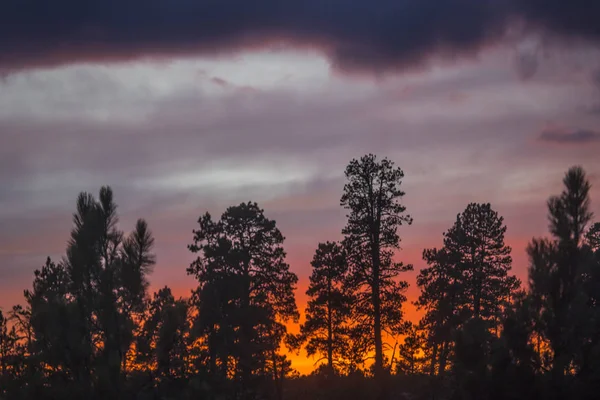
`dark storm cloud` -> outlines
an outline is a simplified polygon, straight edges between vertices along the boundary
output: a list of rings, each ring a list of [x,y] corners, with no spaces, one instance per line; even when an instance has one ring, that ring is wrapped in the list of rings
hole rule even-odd
[[[562,33],[598,37],[600,5],[588,1],[492,0],[266,0],[76,0],[3,0],[0,6],[0,68],[7,70],[84,61],[99,61],[106,62],[152,56],[232,51],[246,46],[260,46],[280,39],[299,45],[317,46],[328,55],[336,69],[383,70],[416,63],[433,53],[453,55],[469,52],[502,35],[508,19],[516,12],[541,26],[556,30]]]
[[[546,130],[541,133],[539,137],[541,141],[564,144],[581,144],[600,141],[600,132],[582,129],[572,131]]]
[[[597,41],[600,40],[600,2],[593,0],[513,0],[514,6],[514,12],[526,20],[529,24],[560,35]]]
[[[298,44],[317,45],[328,53],[337,67],[348,69],[383,69],[417,62],[433,52],[456,54],[473,50],[487,41],[501,36],[507,21],[513,17],[521,18],[537,27],[563,35],[600,39],[600,3],[587,0],[476,0],[306,0],[302,1],[262,0],[253,1],[233,0],[63,0],[51,2],[44,0],[4,0],[0,6],[0,66],[7,69],[82,61],[105,61],[129,59],[145,56],[164,56],[175,53],[216,52],[233,50],[243,46],[260,45],[271,40],[285,39]]]

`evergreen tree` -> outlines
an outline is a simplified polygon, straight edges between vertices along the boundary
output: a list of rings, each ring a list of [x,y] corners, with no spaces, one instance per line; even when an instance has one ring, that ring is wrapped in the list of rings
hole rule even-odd
[[[299,319],[294,296],[297,276],[289,271],[289,266],[285,261],[285,252],[282,246],[284,239],[275,222],[267,218],[255,202],[228,208],[219,221],[214,222],[208,213],[199,219],[199,229],[194,231],[194,243],[188,247],[194,253],[201,253],[188,269],[188,273],[194,275],[200,283],[199,290],[203,290],[209,285],[217,285],[224,280],[228,282],[230,294],[219,301],[219,308],[224,311],[226,303],[235,304],[235,310],[225,318],[218,321],[222,329],[236,333],[226,345],[228,354],[235,360],[235,378],[240,384],[243,396],[250,398],[256,395],[256,389],[266,377],[265,366],[277,351],[286,332],[285,321]]]
[[[156,372],[161,384],[163,393],[169,393],[174,382],[184,383],[187,376],[187,351],[189,328],[188,303],[183,299],[176,300],[173,296],[170,289],[166,287],[155,294],[151,307],[151,312],[158,316],[158,325],[154,331],[155,337],[154,347],[155,351]]]
[[[68,275],[62,263],[55,263],[48,257],[46,263],[39,269],[34,271],[34,278],[32,289],[25,291],[25,297],[30,311],[29,322],[32,332],[31,355],[33,362],[39,366],[43,374],[46,388],[44,395],[49,398],[67,396],[67,393],[76,394],[80,389],[74,382],[74,377],[71,372],[75,367],[74,362],[77,358],[79,334],[75,329],[77,316],[74,304],[69,297],[69,284]]]
[[[16,379],[14,368],[16,359],[16,349],[18,338],[14,327],[10,327],[9,320],[0,309],[0,395],[6,396],[7,392],[6,388]]]
[[[429,266],[422,269],[417,277],[417,284],[421,290],[419,297],[415,304],[419,310],[426,311],[418,326],[427,332],[426,344],[430,354],[429,365],[429,375],[443,375],[446,370],[447,361],[452,351],[453,332],[460,322],[458,307],[460,300],[462,284],[460,270],[454,267],[456,261],[455,256],[444,249],[424,249],[423,258]]]
[[[404,173],[400,168],[396,168],[393,162],[385,158],[379,162],[375,156],[370,154],[351,161],[345,171],[347,181],[340,204],[349,211],[347,224],[342,232],[345,236],[344,243],[349,252],[349,262],[350,268],[348,286],[355,296],[354,319],[370,329],[359,329],[355,331],[361,334],[367,333],[368,349],[375,352],[374,374],[379,377],[384,373],[384,348],[383,333],[386,331],[393,334],[401,333],[403,329],[402,304],[406,299],[404,293],[408,285],[405,281],[398,281],[399,273],[412,269],[412,265],[405,265],[392,259],[399,247],[400,240],[397,230],[400,225],[413,223],[411,217],[405,214],[405,206],[400,203],[404,193],[400,188]]]
[[[301,336],[306,342],[306,352],[310,356],[317,354],[323,356],[318,361],[326,360],[327,370],[329,374],[335,373],[340,367],[347,355],[348,349],[348,318],[350,317],[352,297],[346,292],[344,284],[348,270],[348,266],[345,251],[340,244],[331,242],[319,244],[311,263],[313,269],[310,278],[310,284],[306,293],[311,298],[306,305],[306,321],[301,327]]]
[[[586,263],[584,283],[584,289],[587,298],[586,304],[587,318],[586,329],[581,349],[577,361],[579,368],[578,375],[581,381],[582,390],[588,398],[596,393],[600,383],[600,223],[594,223],[586,234],[586,239],[585,244],[587,248],[585,252]]]
[[[582,168],[573,166],[566,174],[563,180],[564,190],[560,195],[551,197],[548,202],[549,229],[553,239],[534,239],[528,247],[528,252],[530,260],[529,279],[530,292],[537,311],[541,333],[544,339],[548,341],[552,351],[551,392],[553,397],[560,399],[568,397],[574,389],[570,384],[573,374],[586,375],[586,369],[590,366],[596,345],[593,338],[600,333],[590,322],[593,318],[594,308],[589,285],[597,269],[594,265],[592,248],[583,240],[586,229],[592,218],[589,194],[591,186]]]
[[[515,294],[513,303],[507,308],[502,319],[502,328],[500,338],[493,343],[491,350],[491,381],[489,385],[490,399],[523,399],[540,398],[539,381],[536,377],[536,373],[542,369],[540,354],[535,341],[536,318],[531,296],[526,291],[520,291]]]
[[[164,398],[174,393],[182,393],[190,377],[190,359],[189,355],[191,323],[189,302],[184,299],[175,299],[170,288],[164,287],[154,294],[148,305],[148,309],[140,322],[140,332],[135,339],[135,361],[142,369],[138,375],[139,379],[145,378],[145,385],[138,384],[137,391],[144,391]]]
[[[416,326],[411,325],[402,343],[398,348],[398,361],[396,365],[396,372],[399,374],[411,376],[425,372],[425,350],[424,346],[425,338],[424,334]]]
[[[492,338],[488,325],[483,319],[475,317],[469,319],[454,332],[454,350],[452,370],[452,385],[453,399],[478,400],[484,400],[488,397],[488,393],[485,389],[488,381],[488,364],[490,357]]]
[[[236,318],[239,318],[236,299],[237,294],[233,284],[236,280],[232,279],[213,277],[213,280],[205,283],[194,291],[191,301],[196,313],[193,323],[192,334],[194,338],[203,344],[199,350],[200,358],[205,357],[202,368],[206,368],[209,375],[212,390],[221,393],[227,393],[229,385],[228,380],[234,367],[235,355],[232,346],[236,339]]]
[[[597,253],[600,249],[600,223],[596,222],[590,228],[586,234],[586,239],[587,243],[594,252]]]
[[[509,303],[512,295],[520,284],[516,277],[509,275],[512,262],[510,254],[511,248],[505,244],[504,237],[506,230],[503,219],[491,208],[490,204],[480,204],[470,203],[463,213],[459,214],[453,227],[444,236],[444,248],[460,274],[460,296],[459,311],[463,319],[475,318],[487,321],[490,328],[496,328],[505,305]]]
[[[146,310],[149,284],[148,276],[152,271],[156,261],[153,251],[154,239],[145,220],[138,220],[135,229],[123,242],[120,259],[117,265],[117,276],[119,284],[117,288],[117,309],[120,315],[119,356],[122,372],[127,372],[129,354],[131,353],[136,329],[136,322],[140,320]]]
[[[102,187],[97,201],[91,194],[81,193],[77,201],[77,210],[73,218],[74,225],[68,245],[66,255],[60,263],[56,264],[49,259],[41,270],[36,271],[32,290],[24,293],[29,305],[30,347],[32,357],[36,357],[40,364],[48,367],[43,373],[50,383],[62,379],[72,396],[84,398],[95,394],[104,397],[118,397],[122,394],[121,385],[124,379],[124,369],[135,329],[135,315],[143,312],[147,287],[147,276],[155,262],[152,250],[154,240],[144,220],[138,221],[134,232],[127,239],[117,228],[118,218],[111,188]],[[55,389],[58,385],[45,385]],[[51,397],[60,395],[47,393]]]
[[[464,212],[458,215],[455,223],[444,235],[444,247],[440,249],[429,249],[424,251],[423,257],[429,266],[420,271],[417,281],[422,290],[416,305],[427,312],[420,324],[429,330],[430,344],[433,348],[431,374],[435,373],[434,364],[438,365],[437,373],[443,375],[455,335],[468,320],[475,319],[484,321],[487,331],[498,329],[502,312],[509,303],[511,296],[520,285],[516,277],[509,275],[512,260],[510,256],[511,248],[504,243],[506,228],[501,217],[487,204],[477,204],[473,203],[468,205]],[[481,339],[479,323],[472,323],[468,332],[461,336],[464,340]]]

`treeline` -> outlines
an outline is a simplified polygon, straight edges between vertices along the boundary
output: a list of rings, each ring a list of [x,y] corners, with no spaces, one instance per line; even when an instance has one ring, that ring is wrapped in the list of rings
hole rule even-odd
[[[199,281],[189,298],[175,298],[168,286],[150,296],[148,278],[155,264],[154,239],[145,221],[140,219],[129,234],[119,230],[116,205],[110,188],[101,188],[98,198],[84,192],[78,196],[71,234],[64,257],[59,261],[48,260],[35,274],[31,289],[25,291],[25,304],[0,314],[0,399],[401,399],[595,399],[600,387],[600,223],[592,224],[588,181],[582,168],[574,167],[565,174],[563,193],[548,199],[549,237],[533,239],[529,246],[528,282],[523,284],[511,274],[511,248],[505,244],[506,227],[502,217],[488,204],[469,204],[443,236],[443,247],[423,250],[424,265],[416,280],[421,292],[415,304],[424,316],[415,324],[404,319],[403,310],[408,284],[401,275],[414,267],[397,262],[400,239],[397,228],[413,223],[402,203],[402,171],[390,160],[368,155],[349,163],[340,204],[348,213],[342,241],[319,243],[314,254],[304,322],[298,334],[289,334],[286,324],[300,320],[295,298],[297,278],[287,265],[283,234],[255,202],[229,207],[217,220],[207,213],[200,217],[188,248],[197,258],[186,270]],[[316,368],[311,376],[298,376],[287,355],[296,352],[314,356]]]

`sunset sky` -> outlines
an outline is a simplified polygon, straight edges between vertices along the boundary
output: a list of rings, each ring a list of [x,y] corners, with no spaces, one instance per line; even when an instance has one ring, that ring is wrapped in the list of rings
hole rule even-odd
[[[370,152],[393,159],[404,171],[405,204],[415,223],[401,228],[403,261],[414,264],[416,272],[407,274],[410,300],[416,298],[415,275],[422,266],[421,250],[441,244],[442,234],[469,202],[489,202],[507,220],[507,241],[513,248],[514,272],[526,279],[526,244],[533,236],[546,235],[546,198],[561,191],[561,178],[568,167],[580,163],[587,171],[593,184],[593,210],[600,214],[600,5],[591,2],[462,0],[292,1],[261,0],[256,2],[192,0],[63,1],[51,9],[44,0],[32,0],[28,9],[11,0],[0,7],[0,307],[4,309],[23,301],[22,294],[48,255],[58,259],[64,253],[77,193],[109,185],[114,189],[123,230],[129,231],[138,217],[146,218],[155,235],[158,262],[151,278],[152,290],[167,285],[184,297],[195,284],[185,271],[193,256],[187,251],[198,216],[207,211],[218,217],[227,206],[250,200],[257,202],[282,230],[291,269],[299,275],[298,305],[303,308],[312,255],[319,241],[339,239],[346,215],[339,202],[344,182],[343,171],[349,160]],[[313,362],[297,358],[294,365],[301,369]]]

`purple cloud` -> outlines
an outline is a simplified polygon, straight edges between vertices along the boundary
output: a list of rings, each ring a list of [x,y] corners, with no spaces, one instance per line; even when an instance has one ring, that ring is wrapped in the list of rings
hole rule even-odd
[[[600,141],[600,132],[584,129],[578,129],[570,131],[556,130],[549,129],[540,133],[539,140],[545,142],[563,144],[583,144]]]

